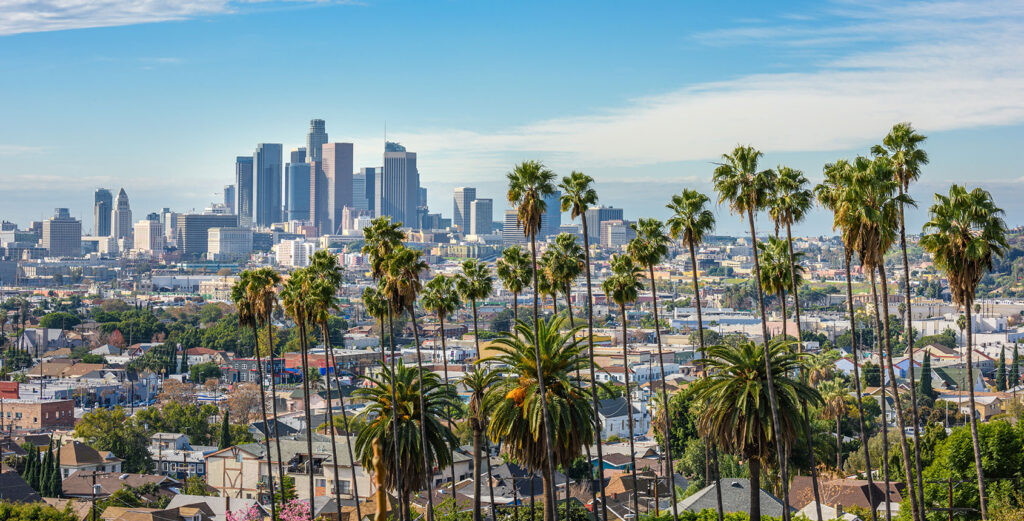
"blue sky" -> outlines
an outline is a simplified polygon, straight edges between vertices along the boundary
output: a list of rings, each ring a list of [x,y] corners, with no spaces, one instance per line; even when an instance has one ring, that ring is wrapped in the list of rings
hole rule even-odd
[[[0,218],[25,224],[65,205],[91,229],[92,189],[125,187],[139,216],[167,205],[180,211],[205,207],[232,178],[234,156],[250,154],[258,141],[301,146],[311,117],[325,118],[331,140],[356,143],[357,167],[379,165],[384,131],[416,152],[432,209],[451,213],[451,187],[471,184],[501,205],[504,173],[518,160],[537,157],[561,174],[577,168],[595,176],[603,203],[624,207],[628,217],[662,216],[669,194],[687,186],[710,191],[711,161],[740,142],[765,150],[765,167],[782,163],[803,169],[814,181],[823,163],[865,152],[896,121],[910,120],[927,135],[932,162],[914,193],[922,208],[909,222],[920,227],[932,193],[955,181],[990,188],[1013,224],[1024,224],[1024,172],[1011,155],[1024,139],[1024,2],[607,2],[333,1],[11,0],[0,7],[0,180],[4,187]],[[828,233],[828,217],[816,214],[799,231],[806,234]],[[741,233],[744,225],[722,212],[720,232]]]

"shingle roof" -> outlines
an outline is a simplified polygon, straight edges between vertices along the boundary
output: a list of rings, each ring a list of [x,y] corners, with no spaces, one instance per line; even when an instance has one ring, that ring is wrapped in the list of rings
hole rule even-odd
[[[11,470],[6,472],[0,473],[0,501],[32,503],[41,500],[41,496],[33,489],[28,484],[16,471]]]
[[[725,478],[717,482],[721,484],[723,508],[724,512],[742,512],[749,513],[750,483],[748,479],[742,478]],[[694,512],[698,512],[705,509],[717,509],[716,483],[712,483],[677,504],[678,509]],[[781,517],[784,505],[780,499],[762,489],[760,493],[760,507],[762,515]]]

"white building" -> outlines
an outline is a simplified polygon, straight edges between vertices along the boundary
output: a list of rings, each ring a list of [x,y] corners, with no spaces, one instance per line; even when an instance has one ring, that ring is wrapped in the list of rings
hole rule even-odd
[[[612,436],[617,436],[623,438],[629,438],[629,412],[627,407],[632,407],[633,429],[634,436],[646,435],[651,425],[651,417],[646,407],[640,407],[633,403],[629,403],[624,397],[603,400],[599,401],[599,415],[602,427],[601,438],[606,439]]]
[[[290,267],[307,267],[310,263],[310,258],[315,250],[315,244],[299,239],[281,241],[276,247],[276,261],[278,265]]]
[[[134,225],[134,248],[137,253],[148,255],[158,255],[163,252],[165,242],[164,237],[162,224],[158,221],[147,220],[138,221]]]
[[[209,260],[218,261],[232,261],[246,258],[251,254],[253,247],[253,234],[251,228],[229,227],[217,227],[208,229],[207,256]]]
[[[610,220],[601,223],[600,236],[600,243],[603,248],[619,248],[627,244],[631,239],[635,237],[635,233],[630,226],[630,222],[623,220]]]

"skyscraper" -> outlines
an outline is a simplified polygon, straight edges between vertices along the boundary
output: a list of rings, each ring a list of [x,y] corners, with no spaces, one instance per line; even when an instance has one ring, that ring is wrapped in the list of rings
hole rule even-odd
[[[544,237],[551,235],[558,235],[561,224],[561,211],[560,202],[561,192],[556,190],[551,194],[544,197],[546,207],[545,211],[542,215],[542,226],[538,237]]]
[[[507,209],[504,214],[502,234],[502,242],[504,246],[528,244],[522,229],[519,225],[518,220],[518,215],[516,209]]]
[[[283,208],[283,217],[290,221],[290,204],[292,200],[291,189],[293,183],[290,176],[291,170],[291,165],[304,163],[306,159],[306,148],[301,147],[290,150],[290,158],[289,162],[285,164],[284,171],[284,185]],[[308,187],[303,192],[308,198]],[[304,206],[308,208],[308,201]],[[305,178],[308,186],[308,177]]]
[[[470,205],[476,198],[476,188],[466,187],[458,187],[454,189],[454,197],[453,216],[452,221],[453,225],[459,227],[464,234],[469,234],[471,225]]]
[[[163,252],[164,244],[164,236],[161,223],[157,221],[146,219],[138,222],[134,224],[134,239],[133,244],[135,251],[151,255],[158,255]]]
[[[289,163],[288,168],[287,185],[287,220],[293,220],[305,221],[310,220],[310,163],[300,162],[298,163]]]
[[[601,234],[601,223],[605,221],[623,220],[623,209],[604,206],[597,207],[591,208],[586,211],[587,228],[586,232],[591,243],[594,244],[600,240]]]
[[[325,129],[325,121],[321,119],[312,119],[310,123],[310,129],[307,135],[307,144],[306,151],[309,162],[320,161],[322,158],[322,145],[326,144],[328,140],[328,135]]]
[[[488,198],[481,198],[473,200],[470,204],[470,213],[468,233],[472,235],[488,235],[492,233],[493,217],[493,200]]]
[[[235,171],[235,187],[236,199],[235,212],[239,217],[239,222],[241,226],[252,226],[253,222],[253,206],[254,196],[253,173],[253,157],[249,156],[238,156],[236,158]]]
[[[178,247],[184,257],[197,257],[204,256],[208,250],[208,229],[217,227],[228,228],[237,226],[237,216],[231,215],[197,214],[180,214],[177,220],[177,229],[179,238]]]
[[[416,165],[416,153],[407,152],[404,146],[391,142],[386,142],[385,147],[383,172],[375,179],[374,208],[376,216],[389,216],[393,222],[401,222],[407,226],[415,226],[417,214],[417,205],[419,197],[419,175]]]
[[[255,180],[255,197],[254,220],[257,227],[269,227],[273,223],[281,221],[282,201],[282,170],[283,148],[280,143],[259,143],[253,156],[253,164]]]
[[[130,238],[132,234],[133,221],[132,220],[132,214],[127,194],[122,187],[114,201],[111,222],[111,236],[117,239]]]
[[[310,163],[309,188],[309,194],[310,198],[309,207],[310,220],[317,231],[317,234],[328,234],[331,229],[328,212],[327,181],[322,165],[322,161],[313,161]]]
[[[71,217],[68,208],[56,208],[54,217],[42,222],[42,247],[48,250],[49,255],[57,257],[68,256],[80,257],[82,251],[81,242],[81,222]]]
[[[372,215],[373,214],[375,179],[382,171],[382,167],[370,167],[366,168],[361,168],[359,173],[353,174],[353,207],[356,208],[366,210]]]
[[[111,221],[112,203],[113,199],[110,191],[104,188],[97,188],[94,194],[94,224],[93,235],[98,236],[111,236]]]
[[[231,184],[232,185],[225,185],[223,191],[224,201],[224,205],[229,209],[230,213],[235,214],[236,212],[236,204],[235,185]]]
[[[327,217],[330,222],[330,234],[340,233],[343,207],[353,205],[352,178],[354,163],[353,157],[354,149],[352,143],[324,143],[322,147],[322,167],[327,193]]]

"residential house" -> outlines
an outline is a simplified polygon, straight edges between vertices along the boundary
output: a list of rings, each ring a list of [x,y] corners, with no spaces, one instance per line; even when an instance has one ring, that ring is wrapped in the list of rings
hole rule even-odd
[[[205,505],[201,505],[159,509],[155,508],[127,507],[110,505],[100,514],[99,519],[103,521],[208,521],[213,519],[212,513]]]
[[[846,507],[855,506],[870,511],[885,505],[886,495],[884,490],[885,484],[881,481],[874,482],[874,489],[870,488],[868,480],[848,479],[821,479],[819,483],[819,494],[822,500],[823,516],[827,519],[833,519],[825,516],[824,508],[831,508],[837,510]],[[805,511],[807,506],[813,507],[815,498],[812,479],[808,476],[795,476],[792,481],[790,492],[790,506]],[[894,504],[900,504],[903,499],[901,493],[905,488],[903,483],[890,482],[887,499]]]
[[[115,492],[126,486],[138,488],[148,485],[155,485],[157,490],[154,496],[146,499],[155,500],[165,496],[172,496],[181,483],[169,477],[149,474],[109,473],[80,472],[63,479],[63,493],[64,497],[87,498],[93,498],[93,480],[99,487],[96,497],[101,499],[108,497]]]
[[[269,510],[254,499],[207,496],[200,496],[179,494],[172,497],[167,506],[167,509],[185,507],[196,507],[203,504],[212,514],[210,521],[227,521],[227,512],[235,513],[237,518],[239,513],[247,512],[251,508],[255,507],[262,517],[270,516]]]
[[[14,470],[7,470],[0,472],[0,502],[29,503],[34,503],[41,500],[41,496]]]
[[[641,436],[647,433],[650,428],[651,417],[646,407],[639,407],[634,403],[629,403],[624,397],[601,400],[599,404],[599,416],[602,427],[601,436],[603,440],[613,436],[629,438],[629,412],[628,407],[632,407],[633,430],[634,436]]]
[[[95,472],[114,473],[121,473],[122,460],[115,456],[109,451],[98,451],[80,441],[71,441],[61,447],[61,453],[60,465],[62,477],[66,479],[77,472],[83,471],[89,473]]]
[[[727,514],[737,512],[749,514],[750,498],[750,481],[745,478],[724,478],[701,489],[692,495],[677,503],[676,507],[680,511],[699,512],[706,509],[716,510],[717,506],[717,495],[716,486],[721,486],[721,492],[723,512]],[[781,500],[765,490],[760,489],[760,510],[762,515],[780,518],[784,508],[789,508],[790,512],[796,510],[791,507],[787,507]]]

